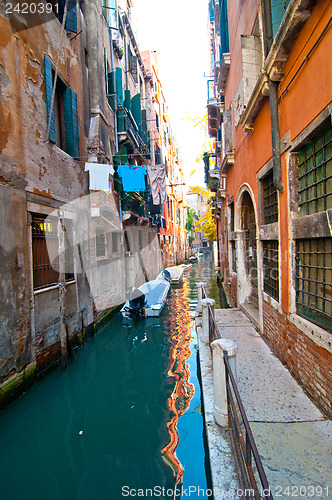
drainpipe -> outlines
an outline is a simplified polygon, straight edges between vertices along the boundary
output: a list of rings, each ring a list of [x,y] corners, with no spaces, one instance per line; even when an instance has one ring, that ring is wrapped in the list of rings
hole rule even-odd
[[[281,193],[284,189],[281,177],[280,143],[279,124],[278,99],[278,82],[272,81],[269,76],[269,91],[271,126],[272,149],[273,167],[273,173],[274,185]],[[270,51],[273,41],[272,15],[271,8],[271,0],[264,0],[264,14],[266,54],[267,56]]]
[[[110,53],[111,51],[111,67],[113,82],[113,88],[115,92],[115,104],[114,120],[115,138],[116,154],[119,151],[118,146],[117,124],[117,99],[116,86],[115,67],[114,62],[113,47],[112,28],[109,28],[110,42],[111,48]]]
[[[275,187],[278,191],[283,192],[284,188],[282,181],[281,174],[280,142],[279,125],[278,100],[278,82],[274,82],[269,77],[270,103],[271,129],[272,143],[273,170],[273,178]]]

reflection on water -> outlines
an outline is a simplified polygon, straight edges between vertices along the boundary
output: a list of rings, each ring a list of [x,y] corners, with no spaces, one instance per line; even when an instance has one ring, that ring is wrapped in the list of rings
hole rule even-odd
[[[167,306],[168,310],[168,324],[167,328],[170,333],[169,341],[170,345],[169,364],[167,372],[168,376],[173,378],[175,386],[171,395],[167,401],[167,406],[170,411],[174,415],[167,424],[167,426],[170,436],[170,442],[161,451],[163,458],[172,468],[176,479],[175,486],[177,487],[181,484],[184,470],[176,455],[176,449],[179,443],[177,424],[181,415],[188,409],[190,401],[193,396],[194,390],[194,386],[189,382],[190,376],[189,366],[186,362],[192,353],[189,348],[192,338],[191,333],[193,325],[193,321],[189,307],[190,302],[188,281],[185,277],[182,283],[177,287],[173,289]]]
[[[36,384],[25,394],[0,414],[0,442],[1,498],[15,500],[23,499],[47,500],[121,500],[124,486],[137,490],[158,487],[173,490],[177,484],[206,486],[204,463],[203,424],[200,408],[200,391],[196,369],[196,342],[193,315],[197,297],[195,280],[210,282],[214,274],[213,263],[197,262],[180,287],[173,287],[165,310],[160,318],[150,318],[125,325],[120,315],[112,319],[100,332],[76,353],[76,359],[64,372],[57,368]]]

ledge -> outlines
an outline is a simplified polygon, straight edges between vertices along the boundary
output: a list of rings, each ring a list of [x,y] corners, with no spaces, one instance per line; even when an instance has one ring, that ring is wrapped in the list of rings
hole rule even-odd
[[[223,173],[227,173],[230,167],[234,165],[234,151],[230,151],[226,152],[221,164],[220,171],[221,175]]]
[[[259,236],[260,240],[278,240],[279,238],[279,224],[280,223],[276,222],[274,223],[263,225],[261,225],[259,231]]]
[[[331,232],[330,220],[332,220],[332,209],[306,216],[299,216],[291,219],[292,227],[292,235],[293,239],[297,239],[325,237],[329,237],[332,235]]]

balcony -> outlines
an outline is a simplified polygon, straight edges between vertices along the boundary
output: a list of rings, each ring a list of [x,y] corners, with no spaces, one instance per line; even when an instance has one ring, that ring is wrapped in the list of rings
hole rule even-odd
[[[149,221],[148,216],[148,202],[151,192],[150,186],[147,186],[146,190],[142,192],[121,192],[121,198],[122,219],[125,225],[136,224],[139,217],[142,225],[148,225]]]
[[[219,72],[218,79],[218,91],[220,92],[224,92],[226,84],[226,82],[230,67],[230,53],[223,53],[221,59]]]
[[[134,118],[131,112],[125,107],[118,107],[117,111],[118,127],[118,137],[119,143],[128,147],[134,153],[143,158],[143,160],[150,159],[150,145],[144,142],[142,138],[143,132],[140,131]]]
[[[220,123],[221,113],[223,106],[223,102],[214,97],[215,98],[209,98],[207,102],[208,116],[208,132],[210,137],[218,138],[218,131]]]

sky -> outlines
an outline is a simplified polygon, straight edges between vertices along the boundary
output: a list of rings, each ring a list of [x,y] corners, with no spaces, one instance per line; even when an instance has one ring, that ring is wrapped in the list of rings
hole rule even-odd
[[[207,0],[134,0],[134,8],[132,12],[132,26],[140,50],[154,50],[158,52],[159,74],[168,107],[170,121],[177,141],[182,159],[185,178],[188,185],[204,185],[203,162],[198,163],[194,161],[203,153],[204,143],[207,139],[206,133],[198,127],[194,127],[194,122],[189,117],[202,118],[206,112],[207,94],[207,77],[209,73],[209,55],[207,22],[208,6]],[[197,171],[194,175],[190,174],[194,169]]]

